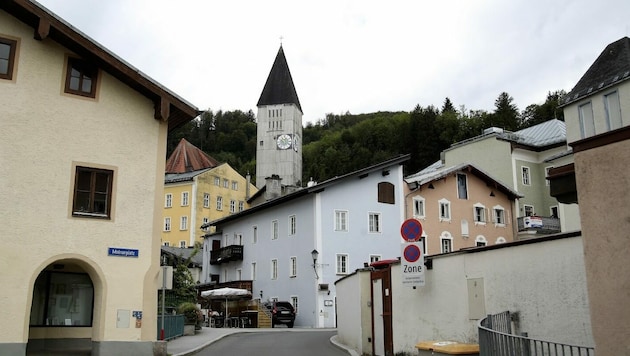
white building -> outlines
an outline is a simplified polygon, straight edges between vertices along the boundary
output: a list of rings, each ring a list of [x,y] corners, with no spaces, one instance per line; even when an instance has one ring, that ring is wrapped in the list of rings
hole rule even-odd
[[[215,226],[216,233],[206,236],[204,243],[204,270],[202,274],[207,278],[211,267],[220,266],[220,283],[247,280],[252,281],[252,291],[255,296],[260,295],[263,300],[289,300],[297,309],[296,326],[336,327],[335,303],[336,299],[335,281],[368,263],[383,259],[393,259],[400,255],[401,242],[400,228],[404,218],[403,170],[402,163],[409,159],[407,154],[389,160],[376,165],[319,183],[255,206],[247,210],[207,224],[201,227]],[[216,246],[216,241],[220,241],[221,249],[228,253],[212,253],[212,245]],[[312,254],[315,250],[318,254],[315,263]],[[201,283],[211,282],[207,279]]]

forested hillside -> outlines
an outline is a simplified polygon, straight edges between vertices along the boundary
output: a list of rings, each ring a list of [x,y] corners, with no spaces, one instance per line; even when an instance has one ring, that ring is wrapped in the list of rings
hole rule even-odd
[[[405,174],[414,173],[439,159],[440,152],[452,144],[481,134],[486,127],[499,127],[513,132],[555,118],[563,120],[562,109],[558,108],[562,96],[567,94],[563,91],[550,92],[542,105],[533,104],[520,111],[513,102],[513,98],[504,92],[495,100],[495,111],[469,110],[462,105],[457,109],[448,97],[439,108],[434,106],[422,107],[418,106],[409,112],[379,112],[355,115],[348,113],[341,115],[330,114],[315,123],[308,123],[303,129],[303,183],[311,179],[319,182],[372,165],[401,154],[411,154],[410,160],[405,166]],[[168,135],[168,155],[183,137],[219,161],[228,163],[244,176],[249,172],[255,178],[256,128],[255,114],[251,111],[214,112],[210,110]]]

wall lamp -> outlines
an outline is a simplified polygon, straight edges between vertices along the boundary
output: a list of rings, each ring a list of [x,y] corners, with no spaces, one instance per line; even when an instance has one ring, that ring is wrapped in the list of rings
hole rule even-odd
[[[314,250],[312,250],[311,254],[313,261],[313,266],[316,277],[316,279],[320,279],[319,278],[317,271],[317,267],[318,267],[317,261],[319,253],[315,248]]]

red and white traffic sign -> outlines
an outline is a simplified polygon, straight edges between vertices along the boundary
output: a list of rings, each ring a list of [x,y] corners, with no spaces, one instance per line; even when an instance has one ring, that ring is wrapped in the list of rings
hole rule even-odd
[[[401,243],[401,255],[402,257],[401,262],[402,284],[408,286],[424,286],[425,282],[424,269],[424,260],[421,242],[413,242],[409,243]]]
[[[415,242],[420,240],[422,236],[423,229],[421,224],[418,220],[414,219],[408,219],[403,222],[401,229],[401,235],[405,241],[410,242]]]

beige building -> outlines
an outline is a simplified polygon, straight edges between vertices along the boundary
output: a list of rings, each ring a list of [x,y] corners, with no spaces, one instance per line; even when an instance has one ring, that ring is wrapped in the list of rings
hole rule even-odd
[[[630,351],[630,307],[630,276],[627,265],[630,248],[628,241],[630,201],[630,185],[628,181],[630,174],[630,38],[624,37],[607,46],[567,96],[564,106],[568,142],[574,153],[574,164],[557,166],[550,170],[551,192],[562,202],[575,204],[579,202],[582,232],[584,239],[584,253],[590,312],[596,355],[627,355]]]
[[[516,228],[513,217],[515,213],[515,201],[520,195],[472,164],[462,164],[446,167],[439,161],[419,172],[406,177],[405,208],[405,218],[414,218],[421,222],[423,229],[422,240],[425,253],[431,255],[450,252],[465,248],[498,244],[513,241],[516,235]]]
[[[249,182],[249,178],[243,177],[227,163],[219,163],[211,157],[184,139],[182,139],[167,161],[164,188],[163,226],[161,238],[162,245],[183,248],[193,246],[197,243],[203,244],[203,237],[208,231],[201,230],[201,225],[247,209],[249,205],[247,201],[251,195],[257,192],[255,186]]]
[[[164,162],[167,132],[199,115],[196,108],[143,74],[37,3],[26,0],[0,2],[0,174],[4,221],[3,248],[0,252],[2,317],[0,325],[0,355],[24,355],[42,349],[86,349],[97,355],[151,355],[164,344],[157,343],[157,296],[162,216]]]

